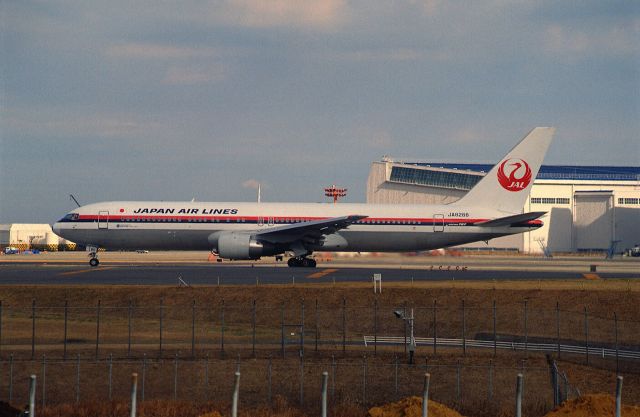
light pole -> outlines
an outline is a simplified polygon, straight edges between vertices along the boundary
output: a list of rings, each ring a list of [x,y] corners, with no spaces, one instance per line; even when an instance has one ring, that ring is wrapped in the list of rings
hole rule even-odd
[[[395,310],[394,315],[398,318],[402,319],[403,321],[408,322],[410,329],[409,352],[409,364],[413,364],[413,362],[416,345],[414,334],[414,311],[411,307],[411,312],[408,318],[403,310]]]

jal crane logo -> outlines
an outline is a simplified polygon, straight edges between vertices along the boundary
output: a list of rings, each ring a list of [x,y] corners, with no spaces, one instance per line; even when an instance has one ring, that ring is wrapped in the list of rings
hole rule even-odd
[[[520,191],[527,188],[532,178],[532,173],[528,163],[521,159],[507,159],[500,164],[497,174],[498,181],[504,189],[514,192]]]

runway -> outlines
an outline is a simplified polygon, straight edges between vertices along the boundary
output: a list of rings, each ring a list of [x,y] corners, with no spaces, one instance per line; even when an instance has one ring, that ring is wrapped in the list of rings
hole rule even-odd
[[[374,273],[382,273],[383,282],[463,280],[477,281],[504,280],[561,280],[584,279],[640,279],[640,272],[601,272],[589,275],[588,271],[542,269],[479,268],[447,265],[408,268],[395,266],[379,267],[330,265],[312,269],[267,265],[198,264],[158,265],[136,264],[112,264],[104,263],[95,268],[80,264],[0,263],[0,285],[179,285],[181,281],[189,285],[240,285],[293,284],[360,282],[371,282]]]

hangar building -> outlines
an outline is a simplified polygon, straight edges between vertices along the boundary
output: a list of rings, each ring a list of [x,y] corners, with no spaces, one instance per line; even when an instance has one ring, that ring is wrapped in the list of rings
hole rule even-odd
[[[541,252],[546,248],[554,252],[607,251],[615,241],[618,253],[640,242],[640,167],[543,165],[536,178],[529,197],[522,211],[547,211],[547,215],[542,218],[544,226],[534,231],[490,240],[488,246],[483,242],[465,245],[465,248],[509,249],[527,253]],[[367,203],[392,204],[446,204],[456,201],[468,191],[493,167],[489,164],[404,162],[397,162],[385,157],[382,161],[372,163],[367,183]]]
[[[53,250],[74,250],[76,245],[73,243],[62,238],[55,234],[49,224],[0,224],[0,249],[4,250],[4,248],[9,246],[14,247],[20,250],[35,249],[55,251]]]

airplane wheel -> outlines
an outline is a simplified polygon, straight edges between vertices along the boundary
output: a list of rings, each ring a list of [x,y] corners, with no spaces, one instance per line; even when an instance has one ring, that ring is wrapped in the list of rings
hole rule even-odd
[[[287,262],[288,266],[291,267],[295,267],[299,266],[296,258],[289,258]]]
[[[311,259],[310,262],[310,267],[312,268],[316,268],[317,264],[317,262],[315,260]]]
[[[96,258],[91,258],[89,262],[90,266],[95,267],[99,265],[99,260]]]
[[[303,258],[301,262],[301,266],[307,268],[311,266],[311,260],[307,258]]]

